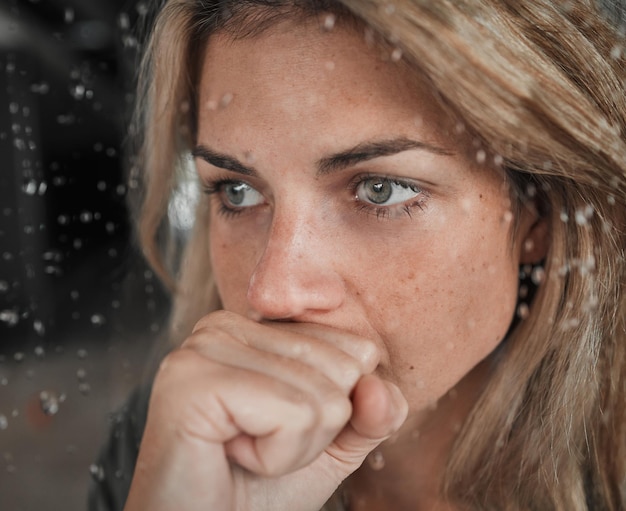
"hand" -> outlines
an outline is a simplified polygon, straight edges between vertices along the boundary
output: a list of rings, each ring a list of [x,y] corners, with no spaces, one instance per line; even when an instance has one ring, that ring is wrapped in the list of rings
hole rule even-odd
[[[344,332],[313,324],[273,323],[260,324],[235,314],[221,311],[202,318],[184,345],[165,359],[154,382],[147,423],[125,511],[143,510],[160,511],[319,510],[343,479],[359,467],[369,452],[399,428],[407,415],[407,404],[397,387],[373,374],[380,357],[378,349],[372,341]]]

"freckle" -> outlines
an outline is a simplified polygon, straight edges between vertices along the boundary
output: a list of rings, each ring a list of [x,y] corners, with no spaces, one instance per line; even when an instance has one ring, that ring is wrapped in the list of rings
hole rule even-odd
[[[414,366],[412,364],[409,368],[410,370],[414,370]]]
[[[410,273],[409,274],[407,278],[410,280],[413,280],[415,278],[415,274],[416,273],[412,272]]]
[[[482,199],[483,197],[483,195],[481,194],[479,194],[479,198]]]

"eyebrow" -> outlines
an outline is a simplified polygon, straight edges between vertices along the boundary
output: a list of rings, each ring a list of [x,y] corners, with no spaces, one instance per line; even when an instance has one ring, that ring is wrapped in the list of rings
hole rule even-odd
[[[452,156],[454,152],[431,144],[402,137],[386,140],[365,142],[357,145],[352,148],[321,159],[317,163],[317,175],[327,175],[353,166],[359,163],[382,157],[389,156],[410,150],[422,150],[444,156]],[[191,153],[194,158],[199,158],[216,167],[249,176],[259,176],[258,171],[251,166],[243,164],[235,158],[212,150],[205,146],[200,144],[193,149]]]

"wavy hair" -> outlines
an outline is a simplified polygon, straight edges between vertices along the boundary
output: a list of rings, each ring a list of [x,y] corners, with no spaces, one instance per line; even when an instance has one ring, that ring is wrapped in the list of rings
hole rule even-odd
[[[549,224],[551,241],[542,279],[524,318],[514,324],[500,350],[491,379],[462,428],[449,458],[442,494],[470,509],[517,510],[624,510],[624,484],[626,473],[626,326],[625,322],[626,162],[626,42],[615,22],[624,16],[616,2],[608,2],[604,14],[592,0],[394,0],[169,0],[161,7],[143,61],[135,123],[142,180],[137,232],[146,257],[162,277],[176,289],[171,324],[171,342],[180,342],[202,315],[220,306],[208,264],[207,217],[204,201],[199,205],[195,226],[177,268],[168,268],[163,247],[168,199],[195,138],[197,85],[201,54],[211,34],[226,30],[234,37],[251,37],[284,17],[309,18],[332,12],[339,22],[379,38],[430,84],[442,104],[502,167],[512,187],[515,204],[531,199]]]

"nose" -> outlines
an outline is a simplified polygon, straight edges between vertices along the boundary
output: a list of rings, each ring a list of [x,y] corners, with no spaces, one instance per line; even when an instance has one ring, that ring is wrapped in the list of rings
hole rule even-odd
[[[301,215],[290,215],[286,214],[279,218],[275,214],[263,252],[250,279],[247,294],[248,305],[256,319],[281,320],[305,320],[313,314],[328,312],[336,309],[343,303],[345,296],[345,284],[336,269],[342,253],[336,243],[332,243],[332,232],[329,228]]]

